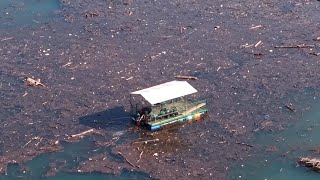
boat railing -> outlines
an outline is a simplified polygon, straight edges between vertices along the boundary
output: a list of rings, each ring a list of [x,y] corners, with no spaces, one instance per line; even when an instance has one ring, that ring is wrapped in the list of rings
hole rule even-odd
[[[159,113],[160,114],[149,114],[149,117],[151,121],[156,121],[156,120],[165,118],[177,116],[179,113],[176,107],[174,106],[170,108],[162,108]]]

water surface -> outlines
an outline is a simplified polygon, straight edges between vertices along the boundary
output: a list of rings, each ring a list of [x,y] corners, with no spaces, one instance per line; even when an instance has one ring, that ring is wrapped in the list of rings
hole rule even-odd
[[[0,28],[20,28],[21,26],[39,24],[49,22],[54,14],[55,11],[60,9],[61,7],[59,0],[0,0]]]
[[[62,152],[43,154],[26,163],[25,166],[21,166],[13,164],[9,165],[8,168],[7,175],[1,175],[0,180],[7,180],[26,179],[39,180],[43,179],[52,180],[68,180],[73,179],[84,180],[91,179],[89,180],[114,179],[118,180],[127,179],[152,179],[146,174],[135,171],[135,172],[124,170],[120,175],[106,174],[94,172],[90,173],[76,173],[58,172],[55,176],[45,177],[46,172],[50,169],[49,167],[49,163],[56,163],[58,160],[58,164],[62,164],[63,168],[63,171],[67,171],[73,169],[77,167],[81,161],[87,160],[95,154],[103,152],[106,153],[110,153],[111,149],[107,147],[108,148],[97,148],[92,145],[92,139],[87,138],[77,143],[64,144],[64,149]],[[28,169],[24,174],[22,169],[25,167]],[[61,166],[57,166],[58,168]]]
[[[262,151],[256,153],[251,159],[232,168],[229,179],[236,179],[257,180],[261,179],[276,180],[286,180],[284,179],[297,180],[305,179],[312,180],[316,180],[320,178],[319,174],[308,169],[300,166],[296,163],[299,157],[309,156],[314,157],[319,157],[319,155],[308,150],[315,149],[320,149],[320,104],[315,104],[301,119],[289,125],[288,129],[278,132],[259,132],[252,143],[258,145],[262,145]]]

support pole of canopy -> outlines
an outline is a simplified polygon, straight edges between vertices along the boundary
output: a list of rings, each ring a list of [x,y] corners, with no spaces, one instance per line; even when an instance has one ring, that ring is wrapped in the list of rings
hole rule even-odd
[[[186,97],[184,97],[185,105],[185,111],[184,112],[188,111],[187,110],[187,102]]]

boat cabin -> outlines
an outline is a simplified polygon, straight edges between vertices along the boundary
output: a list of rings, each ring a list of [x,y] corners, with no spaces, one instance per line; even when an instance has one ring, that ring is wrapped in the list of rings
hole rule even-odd
[[[181,122],[194,120],[198,120],[206,114],[207,110],[206,105],[206,101],[202,100],[192,101],[187,99],[187,96],[193,94],[197,92],[197,90],[191,86],[188,82],[184,81],[173,81],[133,92],[130,93],[130,99],[132,118],[136,125],[140,126],[145,127],[150,130],[157,130],[171,124]]]

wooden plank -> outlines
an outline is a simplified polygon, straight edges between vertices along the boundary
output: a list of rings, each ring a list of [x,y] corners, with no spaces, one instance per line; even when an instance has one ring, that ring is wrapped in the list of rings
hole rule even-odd
[[[175,76],[175,78],[180,79],[195,80],[198,80],[198,78],[194,76],[190,76],[180,75],[176,75],[178,76]]]

